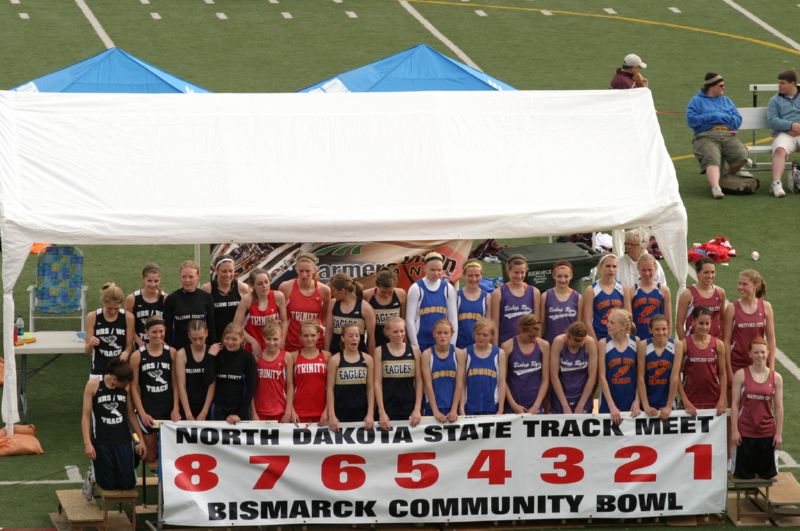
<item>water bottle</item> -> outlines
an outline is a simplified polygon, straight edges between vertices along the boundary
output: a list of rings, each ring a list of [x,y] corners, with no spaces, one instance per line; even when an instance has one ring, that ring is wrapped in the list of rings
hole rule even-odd
[[[24,335],[24,321],[21,315],[17,317],[15,325],[16,331],[17,336],[20,341],[23,339]]]

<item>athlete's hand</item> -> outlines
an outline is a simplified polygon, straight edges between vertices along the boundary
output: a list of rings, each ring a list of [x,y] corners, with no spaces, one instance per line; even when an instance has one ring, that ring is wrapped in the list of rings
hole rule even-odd
[[[645,411],[648,416],[653,417],[658,416],[659,414],[659,410],[651,406],[645,409]]]
[[[208,348],[208,353],[213,356],[215,356],[221,351],[223,347],[222,343],[218,342],[213,344]]]
[[[94,347],[94,346],[98,346],[100,344],[100,340],[96,336],[92,335],[86,337],[85,341],[86,345]]]
[[[147,413],[143,411],[139,414],[140,419],[144,425],[148,428],[152,428],[155,424],[155,420],[152,416]]]
[[[262,353],[262,349],[260,345],[257,341],[254,340],[250,342],[251,347],[251,351],[256,358],[260,357]]]
[[[364,427],[369,430],[372,430],[374,426],[374,417],[369,415],[365,417],[364,423]]]
[[[174,422],[180,421],[181,420],[181,416],[178,408],[174,408],[171,412],[170,419]]]
[[[391,428],[390,420],[388,416],[385,412],[381,412],[379,418],[379,425],[382,430],[387,431]]]
[[[340,428],[340,426],[338,418],[335,415],[328,418],[328,425],[330,430],[334,432],[338,432]]]
[[[733,428],[732,431],[731,436],[731,440],[736,446],[741,445],[742,440],[741,435],[738,430],[739,429]]]
[[[434,416],[438,422],[442,423],[446,423],[447,421],[447,416],[442,413],[441,413],[438,409],[433,411]]]
[[[695,417],[697,416],[697,409],[694,405],[694,404],[688,401],[684,403],[684,408],[685,410],[690,416]],[[717,409],[717,413],[719,416],[719,409]],[[719,402],[716,407],[719,408]],[[723,410],[724,412],[724,407]]]
[[[561,401],[563,413],[566,414],[571,414],[575,412],[569,407],[569,406],[568,402],[564,401],[562,403]],[[578,410],[577,406],[575,410]]]
[[[773,439],[773,444],[775,449],[779,449],[781,447],[782,443],[782,435],[777,433],[776,433]]]
[[[452,408],[451,410],[446,417],[448,422],[456,422],[458,418],[458,412],[456,408]]]
[[[517,413],[522,414],[528,413],[528,410],[522,406],[518,404],[514,404],[512,407],[512,410]]]
[[[419,409],[414,409],[411,414],[409,418],[410,426],[414,427],[419,424],[419,423],[421,419],[421,415]]]
[[[666,420],[671,414],[672,410],[672,406],[666,406],[660,410],[660,417],[662,420]]]
[[[725,414],[727,409],[726,407],[725,398],[721,398],[716,405],[716,412],[717,416],[721,416]]]
[[[146,446],[147,445],[139,443],[141,444],[136,445],[135,450],[143,460],[144,456],[145,458],[147,451]]]
[[[231,424],[235,424],[239,422],[241,422],[241,418],[237,415],[233,414],[226,416],[226,422],[230,423]]]
[[[96,458],[96,452],[94,447],[91,443],[87,443],[85,446],[85,455],[91,460],[95,460]]]
[[[631,417],[634,418],[638,416],[638,415],[642,413],[640,406],[638,402],[634,402],[632,405],[630,413],[631,413]]]
[[[622,420],[621,415],[619,409],[614,406],[609,408],[609,411],[612,418],[613,423],[617,425],[619,425],[620,424]]]

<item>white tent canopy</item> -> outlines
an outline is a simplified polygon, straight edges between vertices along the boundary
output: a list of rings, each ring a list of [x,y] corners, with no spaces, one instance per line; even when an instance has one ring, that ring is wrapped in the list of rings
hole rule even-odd
[[[620,91],[444,92],[320,94],[209,94],[163,95],[0,93],[0,226],[2,233],[3,324],[6,365],[2,412],[6,424],[18,420],[12,327],[14,313],[13,289],[34,240],[66,244],[173,244],[264,241],[354,241],[464,239],[527,237],[651,226],[670,267],[682,284],[686,276],[687,222],[673,166],[663,141],[649,90]]]

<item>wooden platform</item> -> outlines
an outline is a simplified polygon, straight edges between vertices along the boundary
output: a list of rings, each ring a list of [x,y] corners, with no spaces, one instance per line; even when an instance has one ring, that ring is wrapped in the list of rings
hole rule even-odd
[[[73,531],[77,529],[94,529],[98,531],[102,531],[106,528],[102,522],[97,526],[88,526],[78,527],[72,526],[64,513],[53,512],[48,514],[54,527],[58,531]],[[126,528],[130,528],[130,523],[124,513],[123,514],[116,513],[109,515],[109,529],[113,530]]]
[[[779,527],[800,527],[800,484],[792,473],[782,472],[777,475],[773,484],[769,490],[769,501],[767,502],[766,493],[760,489],[760,496],[755,499],[756,505],[769,514],[774,524]]]
[[[83,495],[82,490],[78,489],[72,489],[70,490],[57,490],[56,493],[59,504],[59,513],[66,518],[68,529],[76,530],[88,528],[105,529],[105,519],[103,513],[94,500],[87,502]]]

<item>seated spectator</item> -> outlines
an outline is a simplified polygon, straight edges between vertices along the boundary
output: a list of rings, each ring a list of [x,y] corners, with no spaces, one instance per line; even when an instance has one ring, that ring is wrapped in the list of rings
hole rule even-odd
[[[785,197],[781,182],[785,164],[790,154],[797,150],[800,146],[800,98],[798,98],[797,76],[795,70],[788,70],[778,74],[778,93],[770,99],[767,110],[767,116],[774,138],[772,144],[772,179],[771,192],[774,197]],[[790,191],[794,188],[790,185]]]

